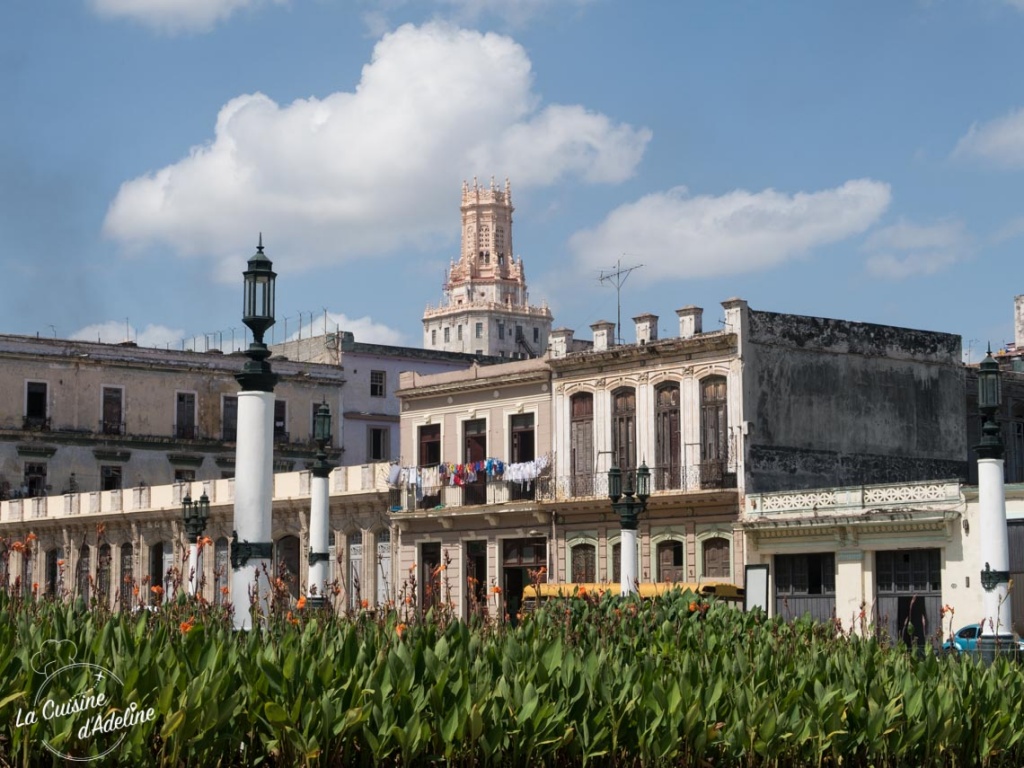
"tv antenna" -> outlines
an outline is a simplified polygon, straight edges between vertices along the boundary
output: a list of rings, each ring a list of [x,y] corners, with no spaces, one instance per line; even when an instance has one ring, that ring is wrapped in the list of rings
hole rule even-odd
[[[645,265],[639,264],[624,268],[621,265],[621,259],[618,259],[614,270],[606,273],[602,270],[598,278],[601,283],[611,282],[615,285],[617,296],[617,312],[616,333],[617,343],[622,344],[621,329],[621,289],[629,275],[633,271]]]

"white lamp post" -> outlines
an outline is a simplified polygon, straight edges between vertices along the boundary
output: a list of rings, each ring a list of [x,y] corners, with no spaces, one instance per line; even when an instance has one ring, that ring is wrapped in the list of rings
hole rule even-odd
[[[1004,485],[1004,447],[996,415],[1001,402],[999,363],[991,356],[991,348],[978,368],[978,403],[982,416],[982,437],[976,449],[978,460],[979,514],[981,559],[985,566],[981,573],[984,617],[982,628],[981,649],[984,657],[991,658],[999,650],[1006,652],[1014,650],[1011,605],[1008,595],[1009,573],[1008,537]]]
[[[636,472],[636,489],[634,490],[632,477],[627,473],[626,488],[622,489],[622,470],[618,467],[612,467],[608,472],[609,497],[613,508],[620,517],[621,536],[620,545],[620,587],[622,596],[635,593],[638,580],[637,541],[638,515],[645,510],[650,493],[650,471],[643,462]]]
[[[325,401],[318,408],[314,418],[314,436],[318,449],[316,460],[312,466],[311,501],[309,535],[309,553],[308,602],[311,607],[323,607],[326,603],[325,589],[328,580],[329,546],[329,476],[334,466],[327,462],[326,447],[331,443],[331,412]]]
[[[268,361],[270,352],[263,340],[265,332],[274,324],[275,278],[271,261],[264,255],[261,234],[257,252],[248,262],[248,268],[244,273],[244,296],[243,321],[253,334],[253,341],[246,353],[249,359],[236,378],[242,388],[238,394],[235,475],[234,530],[231,546],[232,592],[235,628],[249,630],[253,625],[253,611],[265,616],[269,608],[270,580],[273,553],[272,536],[273,447],[274,386],[277,380]]]

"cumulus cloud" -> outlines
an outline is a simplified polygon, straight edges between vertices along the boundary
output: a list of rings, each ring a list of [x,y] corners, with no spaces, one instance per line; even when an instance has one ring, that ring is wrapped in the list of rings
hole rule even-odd
[[[182,329],[172,329],[162,325],[149,324],[140,330],[121,321],[112,320],[103,323],[86,326],[70,335],[70,340],[93,341],[98,341],[106,343],[119,343],[127,341],[132,341],[143,347],[154,347],[163,348],[169,345],[175,348],[186,335]]]
[[[549,184],[568,177],[596,183],[618,183],[633,174],[651,136],[648,130],[619,123],[577,105],[543,105],[532,89],[531,64],[523,48],[510,38],[434,23],[419,27],[406,25],[380,39],[355,91],[296,101],[283,107],[260,93],[237,96],[220,109],[211,142],[193,149],[177,163],[124,183],[110,206],[104,224],[105,233],[133,249],[163,243],[181,255],[208,255],[231,264],[221,275],[236,273],[239,250],[260,229],[279,258],[285,242],[290,269],[419,246],[458,230],[453,214],[462,180],[473,175],[511,177],[514,190]]]
[[[972,124],[968,131],[958,142],[953,153],[953,157],[976,157],[998,166],[1009,168],[1024,168],[1024,108],[988,122]]]
[[[473,21],[485,15],[489,15],[503,19],[514,24],[521,24],[546,12],[563,12],[580,8],[593,2],[593,0],[438,0],[440,6],[449,6],[457,18],[467,21]]]
[[[181,32],[205,32],[240,10],[258,5],[267,0],[89,0],[89,5],[98,15],[108,18],[130,20],[159,31],[173,34]],[[286,0],[272,0],[280,4]]]
[[[625,252],[644,262],[644,280],[725,276],[769,268],[805,254],[812,249],[859,234],[876,222],[890,204],[891,194],[888,184],[868,179],[852,180],[834,189],[788,195],[771,189],[754,193],[739,189],[721,196],[689,196],[685,187],[653,194],[617,208],[595,229],[578,232],[569,241],[577,262],[592,269],[608,268]]]
[[[970,256],[973,250],[972,241],[962,221],[943,221],[927,225],[920,225],[901,220],[898,224],[880,229],[872,234],[864,245],[864,249],[869,255],[866,266],[869,273],[882,278],[903,279],[911,276],[935,274]]]

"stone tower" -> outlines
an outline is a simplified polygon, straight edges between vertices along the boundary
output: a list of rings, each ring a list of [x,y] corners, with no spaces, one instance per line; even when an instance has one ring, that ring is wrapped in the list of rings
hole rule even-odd
[[[462,225],[460,258],[450,264],[444,285],[441,306],[428,306],[423,316],[424,348],[448,351],[491,355],[517,359],[539,356],[545,352],[552,324],[552,315],[547,306],[530,306],[522,260],[513,257],[511,188],[507,179],[503,189],[497,188],[492,177],[490,188],[479,185],[475,178],[472,185],[463,182],[461,207]]]

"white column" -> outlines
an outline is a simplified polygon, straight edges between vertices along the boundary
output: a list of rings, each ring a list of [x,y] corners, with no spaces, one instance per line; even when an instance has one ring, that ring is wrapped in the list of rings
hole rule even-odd
[[[309,598],[325,598],[326,584],[329,579],[329,480],[330,468],[322,473],[314,469],[311,481],[311,503],[309,533],[309,551],[311,555],[322,555],[322,557],[312,557],[309,566],[308,584]]]
[[[637,546],[637,530],[624,528],[621,530],[620,549],[621,571],[620,585],[622,597],[635,593],[638,579]]]
[[[243,391],[238,393],[235,479],[234,526],[239,543],[268,543],[272,541],[273,439],[273,418],[275,398],[273,392]],[[253,557],[233,571],[231,588],[235,628],[248,630],[253,626],[250,608],[252,595],[256,595],[256,605],[252,607],[263,615],[268,612],[270,588],[269,575],[272,571],[272,558]]]
[[[188,572],[187,576],[188,580],[188,594],[193,597],[197,592],[200,581],[198,543],[194,540],[190,542]]]
[[[1008,539],[1004,487],[1004,459],[983,458],[978,461],[979,517],[982,568],[988,567],[995,571],[1009,571]],[[1000,582],[991,590],[982,589],[984,616],[982,636],[1012,635],[1012,617],[1007,582]]]

